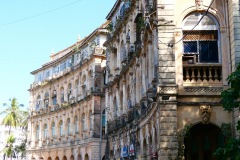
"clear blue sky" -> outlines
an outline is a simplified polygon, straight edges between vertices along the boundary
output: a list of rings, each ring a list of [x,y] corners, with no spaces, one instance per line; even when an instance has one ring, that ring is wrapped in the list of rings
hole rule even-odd
[[[0,112],[5,108],[1,105],[4,103],[8,103],[10,98],[16,97],[19,103],[24,104],[25,108],[27,108],[29,104],[29,94],[28,89],[34,78],[29,72],[41,67],[41,65],[49,61],[49,57],[54,47],[55,53],[75,43],[78,35],[83,38],[89,34],[107,20],[105,18],[111,9],[115,2],[115,0],[40,0],[9,0],[9,1],[0,1],[0,51],[1,59],[0,68],[1,72],[0,85]]]

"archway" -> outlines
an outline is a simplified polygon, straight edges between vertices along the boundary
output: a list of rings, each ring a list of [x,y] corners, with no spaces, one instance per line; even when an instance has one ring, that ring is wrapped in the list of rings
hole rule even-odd
[[[213,154],[219,146],[223,143],[224,139],[223,135],[222,137],[221,129],[215,125],[211,124],[206,124],[201,123],[194,125],[189,131],[189,136],[185,137],[184,141],[185,147],[184,155],[186,160],[216,160],[216,157],[213,157]]]
[[[79,153],[78,158],[77,160],[82,160],[82,158],[80,154]]]
[[[59,160],[59,157],[56,157],[55,160]]]
[[[46,160],[52,160],[51,157],[47,157],[49,158]]]
[[[63,160],[67,160],[67,157],[65,156],[64,155]]]
[[[70,160],[74,160],[74,156],[72,155],[71,154]]]
[[[105,154],[102,159],[103,160],[107,159],[105,157]]]
[[[89,158],[88,154],[85,154],[85,156],[84,160],[89,160]]]

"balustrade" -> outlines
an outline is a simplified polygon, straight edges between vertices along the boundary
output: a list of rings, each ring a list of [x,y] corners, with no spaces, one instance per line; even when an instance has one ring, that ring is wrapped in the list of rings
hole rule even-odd
[[[183,82],[186,83],[201,83],[205,82],[210,83],[221,83],[222,81],[222,65],[220,64],[186,64],[188,65],[183,65]]]

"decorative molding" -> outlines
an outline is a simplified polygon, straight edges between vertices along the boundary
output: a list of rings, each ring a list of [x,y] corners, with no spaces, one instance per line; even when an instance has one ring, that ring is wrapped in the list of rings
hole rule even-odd
[[[185,92],[188,93],[195,93],[193,92],[202,93],[220,93],[224,90],[223,89],[222,87],[184,87]]]
[[[196,8],[198,10],[203,10],[203,0],[195,0]]]
[[[167,87],[163,86],[159,86],[161,87],[158,87],[158,93],[163,94],[176,94],[177,92],[177,87],[175,86],[165,86]]]
[[[211,113],[211,107],[208,105],[201,105],[200,107],[202,122],[204,124],[208,124],[210,119]]]

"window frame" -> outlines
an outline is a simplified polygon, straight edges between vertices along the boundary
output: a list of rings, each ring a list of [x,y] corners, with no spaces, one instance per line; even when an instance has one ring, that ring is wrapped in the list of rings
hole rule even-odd
[[[187,28],[185,24],[190,16],[194,15],[195,14],[199,14],[199,16],[198,20],[203,14],[202,12],[192,12],[185,17],[182,23],[182,32],[183,40],[182,38],[183,54],[185,56],[195,56],[195,62],[199,64],[204,63],[202,64],[208,63],[222,63],[222,54],[220,44],[221,37],[219,29],[219,23],[216,18],[212,14],[208,13],[206,16],[214,22],[214,25],[209,24],[209,28],[203,28],[203,26],[199,25],[193,29]],[[216,42],[217,46],[217,60],[212,62],[208,58],[209,61],[202,61],[201,63],[200,56],[201,58],[200,43],[205,41],[209,41],[210,42],[209,45],[212,42]],[[217,33],[217,38],[216,40],[212,39],[214,40],[209,39],[205,40],[198,39],[194,40],[184,40],[186,34],[184,34],[184,31],[205,31],[209,31],[214,33],[215,30]],[[192,53],[183,51],[185,50],[184,46],[184,42],[196,42],[197,44],[197,52],[192,52]],[[208,52],[207,54],[209,54]]]

